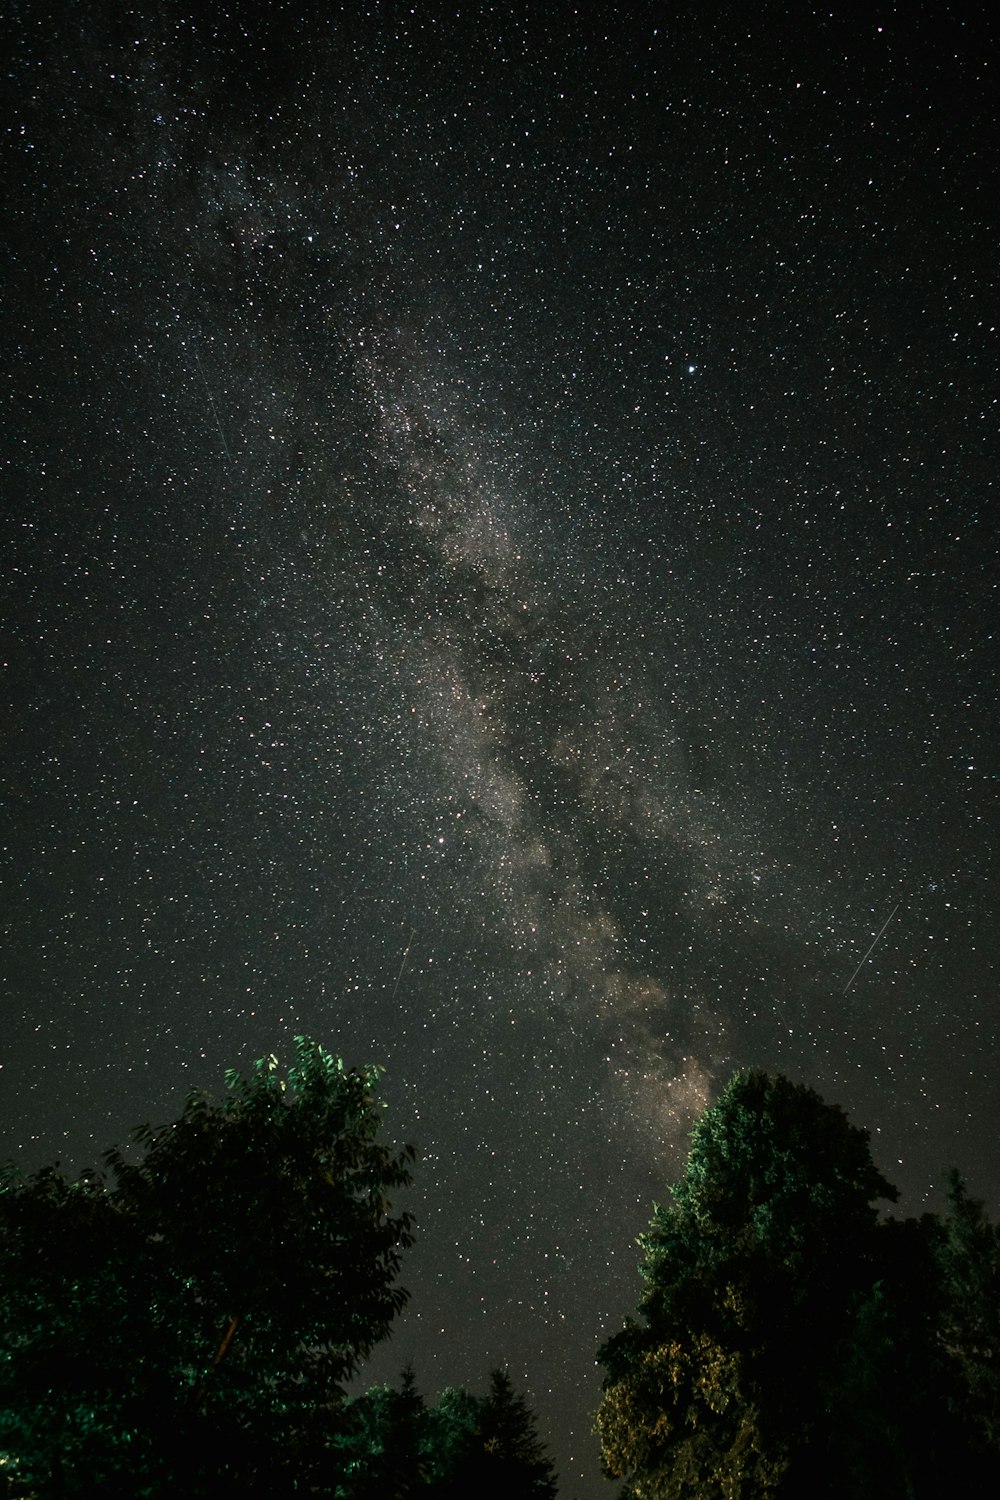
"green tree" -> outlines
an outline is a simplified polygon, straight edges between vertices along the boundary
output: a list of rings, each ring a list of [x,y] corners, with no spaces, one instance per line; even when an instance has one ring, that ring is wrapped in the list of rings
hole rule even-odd
[[[971,1197],[958,1170],[952,1170],[947,1179],[948,1209],[934,1236],[934,1258],[942,1289],[941,1339],[957,1379],[959,1393],[951,1402],[971,1424],[977,1448],[984,1453],[1000,1453],[1000,1227],[987,1221],[983,1203]]]
[[[1000,1283],[1000,1240],[954,1174],[947,1217],[879,1221],[877,1203],[898,1196],[871,1161],[867,1134],[811,1090],[759,1072],[739,1073],[694,1128],[686,1171],[640,1241],[644,1253],[641,1322],[631,1321],[599,1351],[606,1375],[597,1421],[605,1467],[638,1500],[773,1496],[817,1500],[848,1495],[854,1500],[920,1500],[951,1491],[959,1466],[984,1493],[1000,1484],[997,1420]]]
[[[480,1400],[463,1387],[451,1387],[444,1390],[431,1410],[427,1451],[429,1488],[436,1500],[452,1495],[458,1496],[466,1492],[463,1488],[466,1478],[472,1471],[482,1447],[479,1435]]]
[[[822,1494],[849,1494],[857,1500],[907,1500],[951,1492],[956,1454],[972,1457],[957,1411],[960,1406],[957,1374],[942,1342],[943,1289],[933,1253],[940,1226],[931,1214],[919,1219],[889,1220],[878,1228],[876,1257],[869,1284],[857,1294],[836,1338],[818,1354],[823,1414],[820,1443],[815,1444],[824,1466]]]
[[[340,1443],[344,1457],[336,1493],[343,1500],[400,1500],[425,1490],[429,1472],[427,1454],[430,1443],[431,1416],[417,1387],[412,1366],[403,1370],[399,1391],[387,1386],[374,1386],[348,1403]]]
[[[538,1437],[536,1420],[524,1397],[516,1391],[507,1372],[496,1367],[490,1374],[488,1390],[480,1405],[477,1432],[483,1455],[481,1493],[524,1497],[531,1500],[554,1500],[556,1488],[553,1468]]]
[[[400,1390],[382,1386],[370,1389],[349,1403],[343,1428],[346,1459],[336,1493],[340,1500],[401,1500],[414,1495],[426,1500],[466,1500],[473,1495],[482,1500],[508,1500],[514,1496],[529,1500],[553,1500],[557,1491],[552,1467],[538,1438],[534,1415],[503,1369],[492,1370],[486,1396],[477,1396],[462,1388],[445,1389],[435,1406],[427,1408],[417,1390],[411,1369],[404,1372]]]
[[[191,1094],[175,1123],[132,1132],[141,1157],[131,1162],[118,1149],[106,1153],[106,1174],[86,1173],[73,1182],[51,1167],[27,1178],[7,1168],[0,1193],[0,1452],[9,1455],[20,1492],[34,1496],[260,1493],[289,1494],[326,1466],[346,1382],[386,1332],[408,1295],[394,1285],[403,1251],[411,1242],[409,1217],[391,1215],[388,1193],[409,1183],[410,1147],[394,1155],[377,1140],[383,1109],[375,1097],[378,1069],[350,1070],[311,1040],[297,1038],[295,1063],[282,1078],[275,1057],[257,1061],[248,1077],[230,1070],[222,1103]]]
[[[488,1391],[480,1398],[461,1390],[445,1391],[432,1415],[429,1461],[430,1491],[435,1500],[463,1500],[471,1494],[485,1500],[509,1500],[513,1495],[528,1500],[554,1500],[557,1488],[553,1468],[539,1439],[535,1416],[504,1370],[497,1368],[490,1372]]]
[[[694,1128],[686,1171],[639,1241],[644,1252],[641,1324],[631,1322],[599,1352],[607,1374],[597,1420],[606,1469],[628,1481],[637,1497],[789,1494],[818,1481],[824,1365],[816,1352],[832,1347],[857,1298],[872,1283],[878,1199],[895,1200],[896,1192],[871,1163],[867,1134],[809,1089],[759,1072],[739,1073]]]

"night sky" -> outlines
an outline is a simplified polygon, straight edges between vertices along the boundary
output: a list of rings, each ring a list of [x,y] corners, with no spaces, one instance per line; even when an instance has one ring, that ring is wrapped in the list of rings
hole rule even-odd
[[[688,1129],[737,1066],[764,1067],[809,1084],[871,1130],[874,1155],[910,1213],[938,1206],[942,1168],[957,1163],[995,1215],[1000,1205],[997,997],[997,561],[999,25],[990,6],[805,4],[369,5],[124,5],[19,4],[3,48],[15,95],[5,120],[3,585],[4,741],[0,1156],[85,1167],[138,1121],[174,1118],[186,1093],[306,1033],[351,1062],[384,1064],[388,1136],[420,1148],[410,1206],[420,1235],[401,1278],[413,1301],[367,1378],[391,1380],[409,1357],[428,1396],[506,1363],[538,1413],[568,1500],[606,1495],[590,1425],[600,1386],[594,1351],[638,1301],[636,1237],[683,1164]]]

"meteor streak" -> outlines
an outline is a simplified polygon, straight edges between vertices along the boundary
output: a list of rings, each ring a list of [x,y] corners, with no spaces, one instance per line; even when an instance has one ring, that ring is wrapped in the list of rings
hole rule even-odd
[[[222,445],[228,463],[231,469],[233,465],[232,455],[229,448],[216,405],[196,344],[192,344],[192,348],[197,365],[219,433]]]
[[[846,995],[861,969],[898,910],[902,902],[898,901],[856,967],[842,993]]]
[[[396,997],[407,961],[413,939],[416,933],[416,929],[411,929],[409,938],[403,954],[402,960],[393,991],[393,1000]]]

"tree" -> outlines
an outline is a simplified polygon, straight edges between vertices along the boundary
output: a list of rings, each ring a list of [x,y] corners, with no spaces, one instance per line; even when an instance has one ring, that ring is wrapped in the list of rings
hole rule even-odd
[[[488,1392],[479,1407],[477,1429],[480,1452],[478,1491],[481,1495],[516,1496],[529,1500],[554,1500],[556,1489],[553,1468],[537,1435],[536,1420],[524,1397],[515,1391],[512,1381],[504,1369],[496,1368],[490,1372]]]
[[[632,1321],[599,1352],[607,1374],[597,1423],[606,1470],[626,1480],[637,1497],[728,1496],[823,1493],[825,1359],[874,1276],[878,1201],[898,1196],[871,1161],[867,1134],[809,1089],[761,1072],[739,1073],[694,1128],[686,1171],[639,1241],[645,1255],[640,1325]]]
[[[948,1212],[937,1226],[932,1248],[942,1287],[942,1340],[956,1374],[961,1394],[952,1400],[972,1425],[978,1450],[995,1455],[1000,1449],[1000,1227],[987,1221],[982,1202],[971,1197],[959,1172],[953,1169],[947,1176]]]
[[[343,1500],[403,1500],[414,1495],[425,1500],[465,1500],[472,1494],[483,1500],[554,1500],[556,1488],[552,1467],[537,1436],[534,1415],[503,1369],[492,1370],[487,1394],[481,1398],[460,1387],[444,1390],[435,1406],[427,1409],[416,1388],[412,1370],[404,1371],[400,1391],[383,1386],[371,1389],[349,1403],[345,1428],[349,1456],[337,1494]]]
[[[0,1190],[0,1452],[11,1456],[19,1492],[33,1496],[219,1494],[229,1489],[279,1495],[302,1485],[311,1465],[322,1472],[345,1383],[386,1332],[408,1295],[394,1285],[402,1252],[412,1241],[408,1214],[392,1216],[387,1193],[409,1183],[410,1147],[394,1155],[377,1140],[382,1109],[375,1096],[378,1069],[350,1070],[310,1039],[296,1038],[296,1062],[282,1079],[275,1057],[259,1060],[248,1077],[230,1070],[221,1105],[192,1093],[175,1123],[132,1132],[142,1156],[133,1163],[118,1149],[105,1154],[106,1174],[86,1172],[74,1183],[53,1167],[26,1178],[6,1168]]]
[[[399,1391],[384,1385],[370,1388],[347,1405],[340,1442],[343,1458],[336,1493],[341,1500],[402,1500],[426,1488],[428,1474],[427,1451],[429,1446],[431,1417],[417,1388],[413,1368],[408,1365],[402,1373]]]
[[[0,1452],[6,1457],[11,1494],[83,1494],[90,1474],[108,1495],[128,1494],[128,1482],[120,1473],[120,1434],[131,1430],[130,1467],[152,1463],[153,1427],[162,1423],[156,1388],[158,1372],[179,1351],[170,1347],[154,1308],[140,1306],[138,1292],[144,1277],[152,1279],[155,1250],[133,1234],[131,1225],[112,1210],[107,1192],[97,1175],[88,1172],[72,1183],[56,1168],[47,1167],[25,1182],[7,1166],[0,1191]],[[156,1364],[140,1379],[145,1348],[156,1351]]]
[[[686,1172],[639,1242],[644,1252],[641,1322],[631,1321],[599,1351],[606,1374],[597,1420],[605,1469],[637,1500],[766,1497],[812,1500],[925,1500],[953,1490],[960,1470],[977,1492],[993,1492],[1000,1482],[1000,1235],[953,1172],[946,1217],[879,1221],[877,1203],[898,1197],[871,1161],[867,1135],[810,1089],[759,1072],[739,1073],[694,1128]]]
[[[429,1493],[436,1500],[448,1500],[468,1493],[467,1487],[482,1449],[479,1428],[480,1399],[463,1387],[449,1387],[442,1392],[436,1404],[431,1410],[427,1452]]]

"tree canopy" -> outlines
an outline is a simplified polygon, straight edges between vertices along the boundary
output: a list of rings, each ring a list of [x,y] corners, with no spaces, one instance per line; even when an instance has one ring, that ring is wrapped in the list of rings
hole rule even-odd
[[[956,1180],[947,1219],[880,1220],[878,1206],[898,1196],[871,1160],[868,1135],[810,1089],[761,1072],[738,1073],[694,1128],[686,1171],[639,1241],[644,1255],[639,1313],[598,1354],[606,1376],[597,1422],[605,1468],[638,1500],[765,1496],[929,1496],[946,1490],[948,1467],[959,1455],[980,1474],[997,1477],[996,1374],[997,1236]]]
[[[323,1495],[328,1500],[390,1500],[419,1493],[431,1500],[457,1500],[471,1493],[554,1500],[556,1484],[528,1406],[503,1370],[493,1370],[485,1396],[450,1388],[429,1408],[408,1368],[397,1391],[382,1385],[352,1396],[347,1388],[408,1298],[396,1284],[403,1251],[413,1242],[410,1217],[392,1210],[389,1194],[409,1184],[413,1148],[392,1152],[378,1140],[383,1108],[377,1098],[378,1068],[351,1069],[308,1038],[297,1038],[295,1063],[283,1074],[275,1057],[258,1060],[248,1075],[230,1070],[222,1102],[191,1093],[177,1121],[133,1131],[133,1152],[107,1151],[104,1170],[71,1180],[55,1166],[25,1177],[8,1165],[0,1179],[0,1493],[32,1500],[77,1496],[190,1497]]]
[[[410,1147],[394,1154],[377,1140],[383,1109],[375,1097],[378,1069],[350,1070],[315,1043],[299,1037],[294,1064],[283,1077],[273,1056],[256,1062],[248,1076],[230,1070],[222,1103],[192,1093],[177,1120],[156,1130],[145,1124],[133,1132],[139,1160],[109,1150],[104,1173],[86,1172],[74,1182],[53,1167],[26,1178],[6,1168],[0,1195],[0,1447],[25,1495],[217,1493],[219,1484],[276,1495],[291,1483],[281,1456],[295,1452],[298,1483],[307,1454],[323,1450],[322,1428],[348,1380],[388,1328],[408,1295],[395,1285],[402,1251],[412,1242],[409,1217],[391,1214],[388,1194],[409,1183]]]
[[[556,1481],[529,1407],[504,1369],[493,1369],[483,1395],[452,1387],[428,1405],[407,1368],[397,1389],[379,1385],[356,1395],[356,1377],[408,1298],[396,1282],[413,1224],[390,1200],[409,1183],[413,1150],[383,1145],[377,1068],[350,1069],[312,1040],[298,1037],[294,1062],[284,1073],[273,1056],[227,1074],[222,1101],[191,1093],[176,1121],[135,1129],[131,1150],[106,1152],[103,1168],[72,1179],[55,1165],[25,1177],[12,1166],[0,1169],[0,1494],[32,1500],[100,1494],[112,1500],[314,1495],[333,1500],[555,1499]],[[898,1195],[872,1162],[868,1134],[809,1088],[760,1072],[738,1073],[693,1129],[687,1166],[641,1236],[643,1288],[637,1315],[599,1351],[605,1379],[596,1419],[605,1470],[632,1500],[935,1500],[962,1481],[978,1494],[1000,1484],[1000,1232],[953,1171],[943,1214],[899,1220],[885,1214]]]
[[[427,1406],[417,1390],[412,1370],[404,1370],[399,1390],[376,1386],[349,1403],[344,1423],[346,1461],[336,1494],[344,1500],[390,1500],[397,1496],[419,1495],[429,1500],[465,1500],[472,1494],[484,1500],[555,1500],[556,1484],[552,1466],[538,1437],[534,1415],[504,1369],[497,1368],[490,1372],[488,1390],[480,1397],[462,1388],[447,1388],[433,1407]]]

